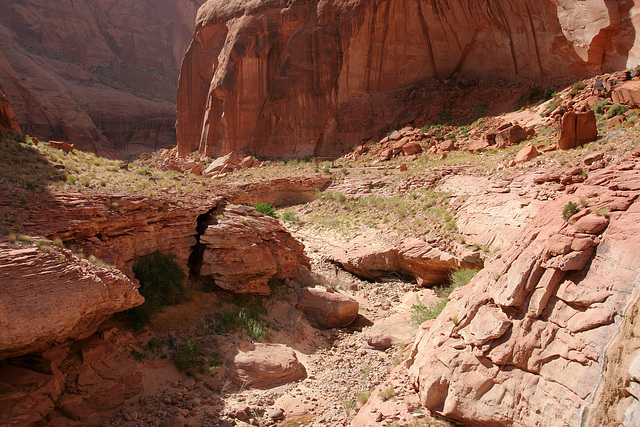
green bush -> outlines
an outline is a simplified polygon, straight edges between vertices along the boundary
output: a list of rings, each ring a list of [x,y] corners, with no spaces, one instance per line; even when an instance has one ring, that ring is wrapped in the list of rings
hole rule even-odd
[[[179,351],[175,362],[177,367],[180,372],[185,372],[190,375],[195,375],[195,373],[205,373],[207,362],[198,349],[197,344],[189,340],[184,347]]]
[[[208,315],[205,319],[204,328],[211,333],[220,333],[243,332],[255,341],[261,341],[270,339],[270,329],[271,325],[265,318],[268,313],[267,309],[262,298],[256,297],[244,297],[238,296],[233,301],[234,308],[225,309],[215,315]]]
[[[176,304],[187,299],[187,289],[184,285],[186,274],[176,261],[176,255],[171,253],[166,254],[160,251],[156,251],[142,257],[133,268],[134,275],[140,282],[139,292],[146,300],[141,306],[128,310],[130,324],[137,329],[148,322],[153,312],[164,306]]]
[[[619,115],[621,115],[628,111],[628,108],[620,104],[615,104],[611,105],[607,112],[606,119],[610,119]]]
[[[562,213],[562,216],[565,221],[567,221],[573,216],[579,212],[580,212],[580,208],[578,207],[577,203],[573,202],[568,202],[565,206]]]
[[[604,115],[607,106],[612,104],[611,103],[610,101],[605,99],[597,103],[592,109],[596,115],[600,116]]]
[[[282,216],[282,220],[288,222],[298,222],[299,220],[299,218],[293,212],[289,211],[285,212],[284,212]]]
[[[257,203],[253,205],[252,205],[257,211],[266,215],[270,216],[274,218],[278,218],[278,216],[275,211],[274,207],[272,204],[262,203]]]

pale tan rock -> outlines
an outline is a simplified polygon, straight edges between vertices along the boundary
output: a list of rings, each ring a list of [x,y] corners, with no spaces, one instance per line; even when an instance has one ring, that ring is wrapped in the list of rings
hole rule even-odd
[[[352,323],[358,315],[359,305],[355,299],[347,295],[335,292],[330,292],[324,289],[308,288],[302,288],[299,293],[296,307],[308,316],[319,326],[323,328],[328,328],[345,327]]]
[[[388,246],[377,248],[355,245],[346,250],[336,250],[329,254],[330,259],[341,264],[346,269],[357,275],[370,280],[375,280],[393,272],[399,272],[416,278],[420,278],[425,286],[441,284],[447,280],[450,272],[459,269],[472,269],[481,267],[481,260],[468,260],[457,257],[419,239],[408,239],[397,246]]]
[[[601,233],[598,237],[568,228],[561,217],[562,208],[577,197],[589,197],[606,202],[611,197],[636,197],[640,192],[636,185],[637,173],[624,169],[610,167],[597,171],[573,194],[564,195],[546,205],[529,225],[524,228],[512,245],[495,258],[466,286],[455,291],[444,310],[417,338],[412,350],[409,373],[414,386],[418,389],[421,402],[426,408],[465,425],[579,425],[585,408],[607,408],[606,394],[596,394],[596,389],[611,390],[617,380],[609,375],[618,362],[604,356],[616,351],[612,339],[624,326],[616,320],[632,305],[637,270],[640,266],[640,206],[636,201],[625,210],[610,216],[607,225],[601,219],[591,231]],[[580,271],[566,272],[548,266],[554,259],[583,255],[588,261]],[[578,241],[587,248],[580,252],[567,252],[567,247]],[[632,403],[620,401],[625,409]],[[477,340],[472,331],[485,338]],[[555,258],[547,259],[553,253],[559,253]],[[588,213],[580,219],[594,217]]]
[[[603,216],[599,216],[595,214],[590,214],[581,218],[574,224],[574,228],[582,232],[590,234],[599,234],[604,231],[607,227],[609,223],[609,219]]]
[[[625,104],[634,107],[640,107],[640,81],[628,81],[619,86],[614,89],[611,95],[612,100],[614,103]]]
[[[244,388],[269,388],[299,380],[305,377],[306,373],[303,365],[299,362],[295,352],[290,348],[281,344],[246,343],[233,354],[228,357],[225,362],[225,376],[235,384]]]

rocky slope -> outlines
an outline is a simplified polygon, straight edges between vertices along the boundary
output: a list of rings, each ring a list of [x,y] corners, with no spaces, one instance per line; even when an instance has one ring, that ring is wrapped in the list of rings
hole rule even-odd
[[[193,22],[200,0],[138,2],[135,6],[121,1],[66,1],[54,3],[38,0],[21,1],[3,0],[0,5],[4,13],[0,17],[0,87],[9,100],[25,133],[45,139],[60,139],[68,141],[83,149],[124,158],[136,157],[142,152],[151,152],[175,142],[175,86],[178,69],[193,30]]]
[[[621,358],[609,359],[606,354],[629,354],[625,367],[629,372],[622,384],[633,384],[635,372],[631,366],[636,349],[631,342],[612,344],[612,338],[624,331],[624,325],[637,297],[639,259],[637,249],[638,203],[640,161],[635,157],[625,162],[591,174],[585,183],[568,189],[566,194],[547,204],[538,215],[514,241],[514,246],[501,252],[467,287],[459,289],[450,297],[451,301],[437,319],[423,324],[408,359],[409,377],[419,394],[421,404],[430,410],[467,425],[582,425],[598,425],[606,419],[610,422],[616,418],[608,408],[614,400],[611,395],[626,396],[611,369],[617,371]],[[616,408],[618,421],[624,417],[627,423],[636,418],[637,405],[633,395]],[[588,204],[567,222],[562,219],[563,208],[569,202]],[[373,401],[358,417],[354,425],[364,425],[376,415],[376,407]],[[608,410],[611,418],[602,418]]]
[[[638,6],[632,1],[512,1],[501,0],[481,1],[372,0],[291,2],[275,0],[250,2],[210,0],[199,10],[195,34],[182,66],[178,94],[178,146],[182,156],[195,150],[217,157],[234,151],[272,157],[297,158],[314,155],[334,155],[395,126],[401,120],[412,121],[433,96],[421,84],[428,80],[464,75],[493,79],[567,80],[636,65],[640,56],[639,44],[636,35]]]

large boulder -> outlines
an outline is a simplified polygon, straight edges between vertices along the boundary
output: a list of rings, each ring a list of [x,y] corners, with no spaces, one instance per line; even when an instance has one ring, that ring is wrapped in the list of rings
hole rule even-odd
[[[558,143],[559,148],[565,150],[577,147],[596,140],[598,136],[595,114],[592,110],[585,112],[570,111],[564,114],[561,120],[560,127],[560,131]]]
[[[199,238],[204,251],[199,272],[200,277],[213,279],[216,285],[224,289],[238,293],[264,295],[270,294],[269,280],[273,279],[296,278],[301,267],[310,267],[309,261],[305,254],[303,245],[291,236],[287,230],[276,219],[257,212],[254,208],[240,205],[228,205],[215,211],[205,231]]]
[[[182,65],[178,90],[178,112],[177,133],[179,152],[184,155],[195,150],[214,156],[221,156],[231,151],[283,159],[316,155],[339,155],[351,149],[353,142],[384,133],[390,123],[400,122],[428,103],[431,92],[420,92],[418,85],[433,79],[447,79],[456,74],[511,80],[528,79],[543,81],[575,78],[601,73],[603,69],[619,69],[638,62],[635,13],[640,6],[622,2],[564,0],[561,6],[545,0],[453,0],[445,2],[427,2],[412,0],[315,0],[292,3],[286,0],[258,1],[229,1],[209,0],[199,9],[195,33]]]
[[[640,107],[640,81],[633,80],[624,83],[613,90],[612,95],[612,99],[614,103],[625,104],[634,107]]]
[[[225,360],[225,376],[236,385],[246,388],[270,388],[302,379],[306,374],[304,367],[299,361],[294,350],[282,344],[245,343]]]
[[[352,323],[358,316],[359,303],[353,298],[344,294],[334,292],[323,289],[309,288],[302,288],[299,293],[298,299],[296,307],[313,320],[319,327],[328,328],[345,327]]]

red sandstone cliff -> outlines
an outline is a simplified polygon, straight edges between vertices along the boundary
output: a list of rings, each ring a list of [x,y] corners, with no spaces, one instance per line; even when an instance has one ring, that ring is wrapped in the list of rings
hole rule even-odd
[[[6,95],[24,132],[42,138],[68,140],[83,149],[125,157],[133,157],[175,143],[175,87],[179,66],[192,34],[196,12],[203,0],[147,0],[133,3],[116,0],[102,1],[92,0],[51,2],[42,0],[0,0],[0,88]]]
[[[284,158],[337,154],[410,115],[412,108],[419,107],[430,95],[416,91],[416,85],[429,79],[447,79],[459,73],[483,78],[548,80],[569,79],[637,65],[640,49],[635,29],[639,25],[630,13],[640,8],[631,1],[592,0],[530,1],[397,0],[233,1],[209,0],[199,10],[194,38],[183,61],[178,91],[178,115],[177,130],[179,151],[183,155],[195,150],[217,157],[232,151]]]

